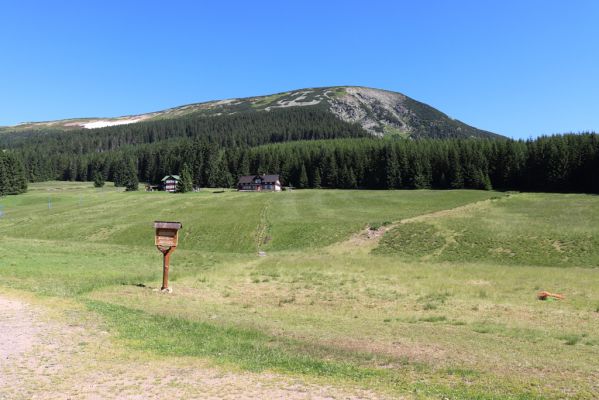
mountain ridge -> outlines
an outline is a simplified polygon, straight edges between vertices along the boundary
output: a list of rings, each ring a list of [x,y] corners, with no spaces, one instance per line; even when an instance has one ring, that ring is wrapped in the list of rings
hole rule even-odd
[[[408,138],[430,138],[469,137],[498,138],[503,136],[473,127],[453,118],[434,108],[398,92],[359,86],[333,86],[331,87],[307,88],[277,93],[269,95],[227,99],[188,104],[146,113],[104,118],[93,117],[22,123],[14,126],[0,127],[0,132],[13,132],[32,130],[56,130],[95,129],[142,122],[193,116],[200,117],[230,115],[246,112],[266,112],[277,109],[295,107],[318,107],[326,110],[345,122],[356,123],[373,136],[394,136]]]

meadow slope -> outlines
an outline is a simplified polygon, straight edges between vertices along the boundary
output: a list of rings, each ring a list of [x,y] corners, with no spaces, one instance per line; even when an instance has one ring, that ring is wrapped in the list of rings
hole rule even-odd
[[[596,360],[599,356],[599,198],[586,195],[525,194],[478,191],[363,191],[311,190],[276,193],[203,192],[178,195],[163,193],[125,193],[108,186],[99,191],[87,183],[50,182],[32,185],[28,194],[0,199],[3,215],[0,219],[0,287],[77,304],[81,314],[96,321],[123,347],[158,357],[172,357],[175,363],[192,357],[228,370],[275,373],[323,384],[374,391],[383,395],[423,398],[596,398],[599,394]],[[161,255],[153,246],[152,220],[182,221],[181,243],[172,259],[172,294],[166,296],[154,290],[160,285]],[[539,289],[565,293],[565,301],[540,302],[534,296]],[[368,227],[379,228],[379,234],[368,233]]]

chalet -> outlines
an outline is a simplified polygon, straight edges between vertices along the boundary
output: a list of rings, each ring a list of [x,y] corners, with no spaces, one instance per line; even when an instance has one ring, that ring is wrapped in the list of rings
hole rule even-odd
[[[281,191],[281,184],[280,180],[279,175],[251,175],[247,176],[240,176],[237,186],[238,191]]]
[[[168,175],[161,179],[161,181],[163,190],[169,192],[176,192],[177,188],[177,185],[180,180],[180,176],[178,175]]]

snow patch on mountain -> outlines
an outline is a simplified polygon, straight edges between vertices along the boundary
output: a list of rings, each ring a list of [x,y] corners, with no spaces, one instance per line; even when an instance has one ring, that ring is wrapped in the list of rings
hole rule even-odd
[[[83,123],[78,124],[87,129],[93,129],[114,126],[130,124],[139,122],[147,118],[132,118],[134,119],[111,120],[100,120],[89,122]]]

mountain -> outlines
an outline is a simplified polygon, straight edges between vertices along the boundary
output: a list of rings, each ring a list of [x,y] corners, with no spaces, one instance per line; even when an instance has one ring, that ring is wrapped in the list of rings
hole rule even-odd
[[[279,174],[284,184],[300,188],[387,189],[484,189],[599,192],[593,174],[599,166],[599,141],[596,134],[570,135],[538,139],[534,141],[480,140],[469,138],[501,138],[501,136],[471,127],[403,94],[361,87],[332,87],[293,91],[266,96],[198,103],[147,114],[115,118],[93,118],[24,124],[0,131],[0,154],[5,156],[0,162],[0,193],[19,193],[24,190],[23,181],[69,180],[88,181],[97,179],[114,182],[115,186],[131,186],[139,181],[157,185],[164,176],[189,171],[194,185],[201,187],[234,187],[239,176],[261,173]],[[390,137],[419,140],[386,140]]]
[[[245,113],[264,113],[280,109],[301,108],[309,107],[328,113],[345,122],[359,125],[365,131],[374,136],[392,136],[408,138],[498,138],[503,136],[475,128],[452,118],[428,105],[417,101],[400,93],[364,87],[345,86],[304,89],[263,96],[212,101],[181,106],[151,113],[113,118],[84,118],[42,122],[23,123],[12,127],[1,127],[0,133],[37,132],[47,132],[89,129],[94,129],[153,121],[186,118],[237,115]]]

